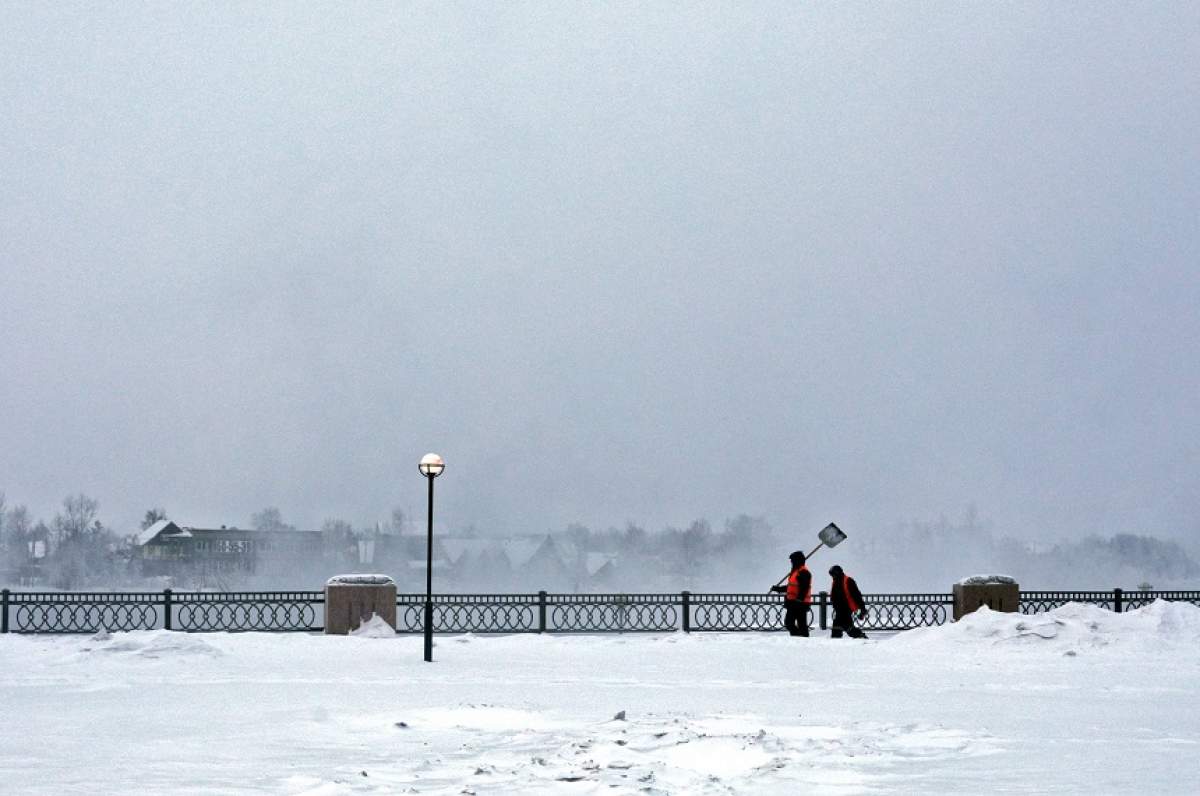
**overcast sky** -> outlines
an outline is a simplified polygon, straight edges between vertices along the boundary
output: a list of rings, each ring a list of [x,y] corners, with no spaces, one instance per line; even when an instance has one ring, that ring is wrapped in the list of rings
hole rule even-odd
[[[295,4],[5,4],[0,18],[0,491],[47,519],[68,492],[98,497],[104,521],[123,530],[155,504],[184,524],[242,524],[268,504],[302,528],[332,517],[372,523],[400,504],[423,522],[425,493],[416,461],[435,450],[449,463],[438,485],[438,521],[498,532],[641,523],[652,529],[746,512],[810,534],[832,518],[858,533],[883,532],[901,520],[961,514],[970,504],[1000,533],[1061,538],[1126,531],[1200,540],[1200,5],[1083,3],[970,4]]]

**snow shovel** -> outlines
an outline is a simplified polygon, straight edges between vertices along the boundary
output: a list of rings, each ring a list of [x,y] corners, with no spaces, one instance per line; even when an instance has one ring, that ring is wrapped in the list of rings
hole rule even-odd
[[[830,523],[818,533],[820,543],[806,556],[806,560],[818,551],[822,546],[831,548],[835,547],[847,538],[845,533],[834,523]],[[787,578],[790,572],[774,584],[777,586],[781,585]]]

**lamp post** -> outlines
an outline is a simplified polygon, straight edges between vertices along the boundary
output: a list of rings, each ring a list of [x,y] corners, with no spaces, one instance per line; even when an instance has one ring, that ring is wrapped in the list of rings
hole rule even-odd
[[[434,489],[434,479],[443,472],[445,465],[441,457],[434,453],[428,453],[420,459],[419,470],[428,480],[427,541],[427,563],[426,594],[424,616],[424,660],[432,663],[433,633],[432,573],[433,511]]]

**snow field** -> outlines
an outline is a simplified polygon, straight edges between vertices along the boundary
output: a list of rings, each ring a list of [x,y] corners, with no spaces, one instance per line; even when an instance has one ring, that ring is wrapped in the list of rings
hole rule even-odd
[[[800,786],[814,793],[1200,793],[1200,607],[1160,603],[1122,616],[1080,604],[1033,617],[980,611],[955,624],[861,642],[764,634],[438,637],[434,664],[421,661],[422,638],[367,632],[353,638],[298,634],[189,634],[154,631],[76,636],[0,636],[0,793],[104,793],[757,794]]]

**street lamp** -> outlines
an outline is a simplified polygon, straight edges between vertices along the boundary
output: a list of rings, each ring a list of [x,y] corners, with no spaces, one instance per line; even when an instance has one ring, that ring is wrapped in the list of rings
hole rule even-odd
[[[441,457],[434,453],[428,453],[420,459],[419,470],[428,480],[427,541],[427,576],[424,618],[424,660],[432,663],[433,633],[432,573],[433,511],[434,489],[434,479],[444,471],[445,465]]]

